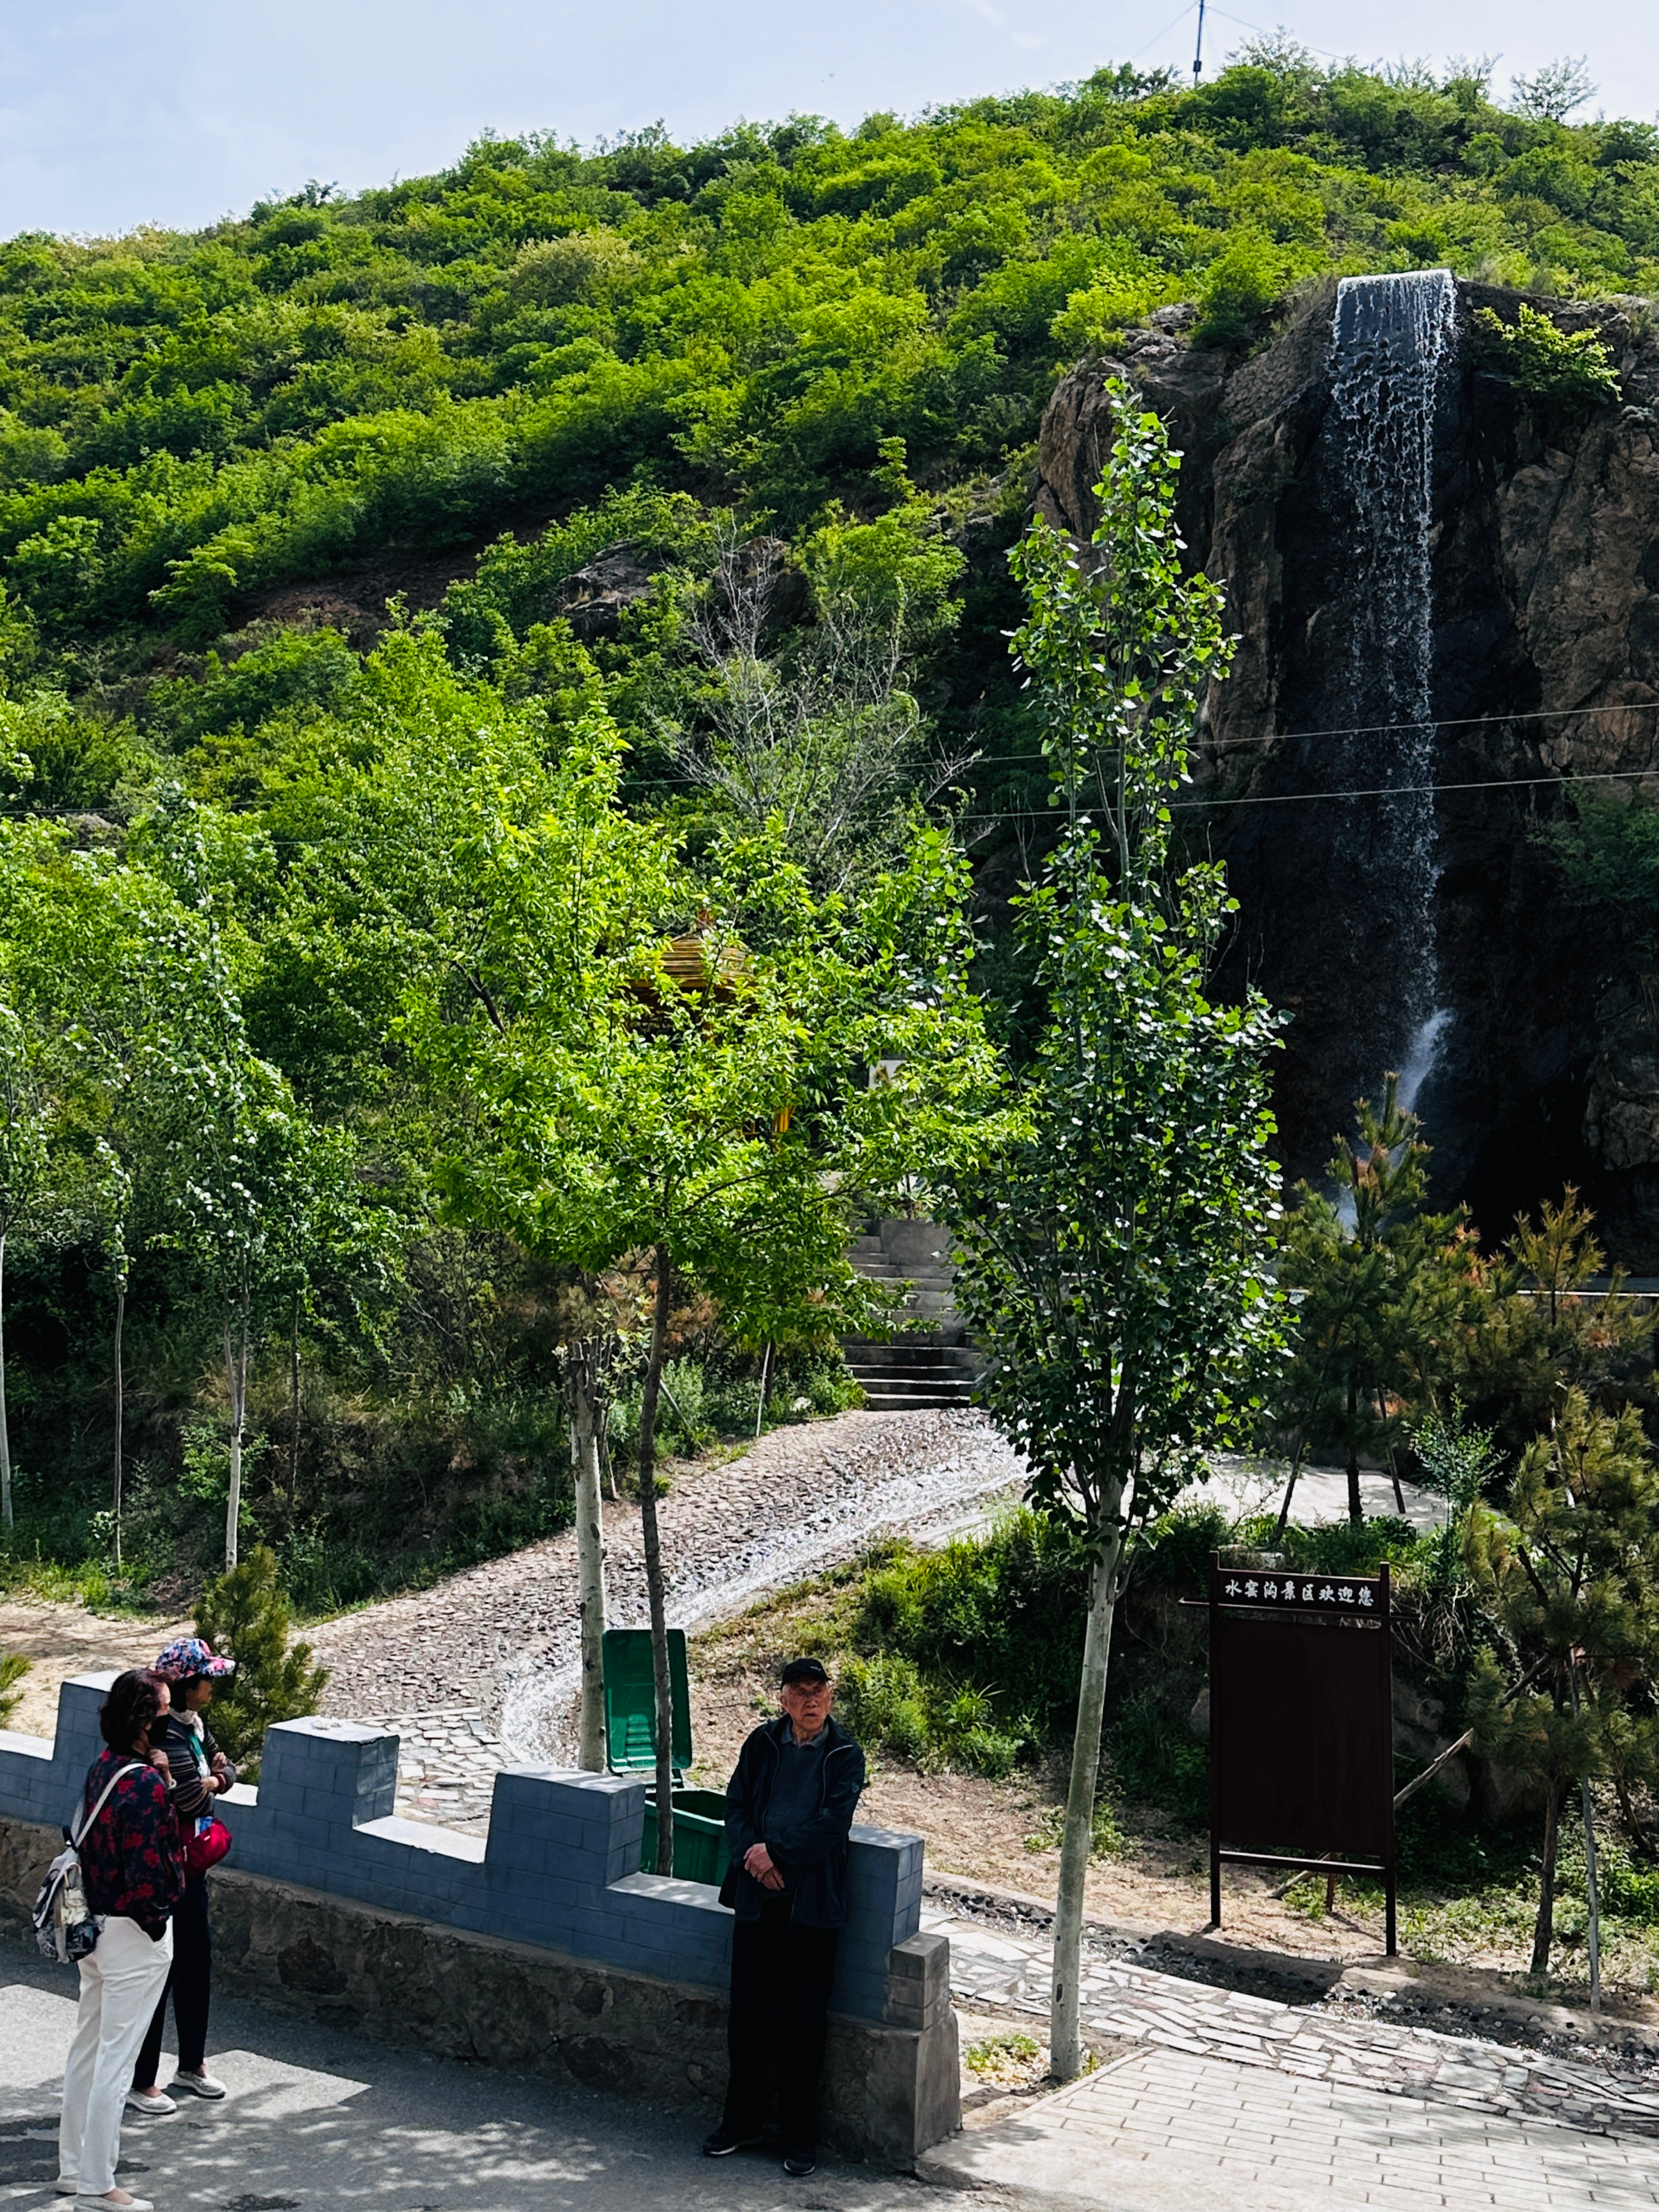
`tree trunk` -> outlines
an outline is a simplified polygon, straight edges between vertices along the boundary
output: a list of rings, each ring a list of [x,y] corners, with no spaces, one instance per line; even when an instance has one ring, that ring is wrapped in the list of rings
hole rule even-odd
[[[225,1571],[233,1571],[238,1563],[247,1357],[247,1316],[241,1315],[238,1331],[228,1318],[225,1328],[224,1344],[231,1401],[230,1469],[225,1535]]]
[[[1050,2027],[1051,2071],[1057,2079],[1070,2080],[1080,2071],[1079,2003],[1080,1961],[1086,1872],[1092,1845],[1092,1829],[1117,1571],[1122,1547],[1121,1532],[1115,1528],[1097,1556],[1091,1583],[1078,1712],[1060,1860],[1052,1970]]]
[[[605,1623],[605,1556],[599,1475],[599,1419],[594,1385],[594,1346],[581,1342],[572,1346],[568,1364],[572,1401],[580,1631],[580,1765],[586,1771],[602,1773],[606,1770],[606,1736],[604,1710],[603,1637]]]
[[[14,1525],[14,1510],[12,1491],[12,1474],[5,1382],[5,1363],[3,1323],[3,1269],[6,1237],[0,1233],[0,1522],[9,1528]]]
[[[1587,1946],[1591,2009],[1598,2014],[1602,2008],[1601,1965],[1599,1874],[1592,1795],[1589,1781],[1586,1776],[1581,1782],[1583,1818],[1586,1857],[1588,1910]]]
[[[760,1379],[755,1437],[758,1441],[763,1423],[767,1395],[769,1373],[771,1357],[771,1347],[769,1344],[764,1348]]]
[[[122,1533],[124,1448],[124,1326],[126,1296],[126,1279],[124,1272],[117,1279],[113,1346],[114,1430],[112,1504],[113,1558],[118,1569],[122,1565]]]
[[[1301,1462],[1305,1452],[1305,1437],[1298,1431],[1297,1449],[1291,1461],[1289,1479],[1274,1532],[1273,1541],[1275,1547],[1282,1540],[1288,1520]]]
[[[1540,1897],[1529,1971],[1534,1976],[1542,1976],[1547,1970],[1553,1934],[1553,1911],[1559,1832],[1559,1815],[1566,1784],[1553,1783],[1547,1806]]]
[[[291,1313],[290,1359],[290,1388],[291,1427],[289,1502],[290,1524],[297,1514],[301,1434],[301,1362],[299,1336],[299,1300],[296,1294]]]
[[[673,1871],[672,1752],[672,1716],[665,1595],[655,1494],[655,1425],[671,1301],[670,1259],[665,1247],[655,1247],[656,1286],[649,1353],[642,1390],[639,1442],[639,1478],[642,1539],[647,1589],[655,1687],[657,1874],[668,1876]]]
[[[1348,1516],[1351,1524],[1358,1525],[1364,1519],[1357,1443],[1358,1402],[1357,1378],[1351,1375],[1348,1386],[1347,1402],[1348,1426],[1347,1492]]]
[[[1598,2013],[1602,2009],[1601,1967],[1599,1871],[1590,1782],[1588,1774],[1581,1778],[1582,1815],[1585,1843],[1588,1915],[1587,1942],[1591,2009]],[[1579,1716],[1582,1708],[1577,1661],[1571,1662],[1569,1674],[1574,1714]]]

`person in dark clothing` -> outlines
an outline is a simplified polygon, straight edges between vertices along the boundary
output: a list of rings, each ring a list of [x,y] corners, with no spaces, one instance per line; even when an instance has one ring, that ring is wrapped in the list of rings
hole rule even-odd
[[[135,2197],[116,2180],[125,2091],[135,2052],[166,1978],[173,1950],[172,1911],[183,1885],[182,1841],[153,1741],[167,1705],[167,1688],[136,1669],[117,1677],[98,1717],[107,1747],[88,1771],[74,1831],[86,1901],[98,1924],[96,1947],[79,1961],[80,1993],[75,2032],[66,2067],[60,2129],[58,2193],[100,2203],[123,2212],[155,2212],[149,2200]]]
[[[866,1774],[863,1750],[830,1716],[833,1687],[820,1661],[798,1658],[782,1668],[780,1717],[754,1730],[744,1742],[726,1792],[726,1832],[730,1865],[720,1898],[735,1910],[728,2034],[730,2074],[724,2116],[702,2148],[708,2156],[720,2157],[760,2141],[768,2104],[769,2061],[777,2057],[779,2115],[785,2172],[798,2178],[815,2170],[818,2091],[840,1929],[845,1924],[848,1835]]]
[[[183,1893],[174,1908],[173,1965],[137,2057],[127,2102],[132,2110],[153,2116],[173,2113],[179,2094],[216,2101],[225,2097],[225,2087],[206,2069],[205,2052],[210,2001],[211,1956],[207,1869],[186,1865]],[[179,1638],[161,1651],[152,1674],[170,1686],[171,1704],[154,1741],[164,1759],[173,1808],[185,1840],[211,1821],[216,1797],[234,1784],[237,1770],[218,1747],[204,1717],[216,1683],[233,1674],[235,1662],[215,1655],[202,1638]],[[172,1998],[179,2059],[169,2094],[160,2087],[159,2067],[169,1995]]]

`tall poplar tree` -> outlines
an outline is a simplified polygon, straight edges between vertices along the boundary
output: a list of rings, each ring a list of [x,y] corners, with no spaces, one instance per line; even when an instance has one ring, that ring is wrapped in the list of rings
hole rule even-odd
[[[1012,556],[1029,611],[1012,642],[1042,723],[1060,830],[1050,855],[1017,902],[1018,936],[1030,974],[1036,1043],[1016,1085],[1023,1131],[957,1182],[950,1216],[959,1243],[957,1296],[990,1364],[981,1402],[1027,1461],[1032,1501],[1074,1526],[1090,1559],[1088,1616],[1062,1847],[1051,1995],[1051,2067],[1063,2079],[1079,2070],[1079,1982],[1083,1911],[1114,1610],[1131,1531],[1163,1507],[1249,1402],[1256,1364],[1276,1342],[1278,1318],[1267,1267],[1277,1200],[1265,1064],[1277,1024],[1262,1000],[1218,1006],[1206,988],[1230,905],[1218,866],[1179,863],[1170,803],[1187,779],[1188,747],[1206,686],[1224,675],[1231,653],[1217,586],[1182,574],[1173,511],[1177,460],[1158,420],[1115,384],[1116,431],[1098,491],[1102,520],[1087,549],[1035,522]]]

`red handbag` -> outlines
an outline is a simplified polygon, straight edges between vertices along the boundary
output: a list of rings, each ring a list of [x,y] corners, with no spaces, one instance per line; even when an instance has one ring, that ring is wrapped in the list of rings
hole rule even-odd
[[[234,1838],[228,1828],[215,1816],[206,1815],[194,1822],[185,1845],[185,1864],[191,1872],[201,1872],[209,1869],[225,1857],[232,1847]]]

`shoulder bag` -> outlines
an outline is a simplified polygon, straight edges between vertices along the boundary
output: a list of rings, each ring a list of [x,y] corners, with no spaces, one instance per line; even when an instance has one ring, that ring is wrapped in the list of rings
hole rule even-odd
[[[142,1771],[144,1762],[134,1761],[116,1769],[90,1812],[75,1829],[64,1830],[68,1845],[50,1864],[32,1912],[39,1948],[43,1956],[59,1964],[78,1963],[95,1948],[100,1924],[88,1905],[83,1889],[79,1845],[101,1813],[118,1783],[128,1774]]]

